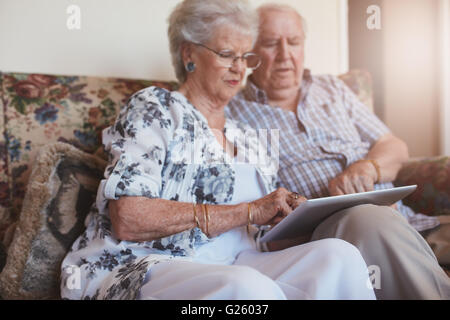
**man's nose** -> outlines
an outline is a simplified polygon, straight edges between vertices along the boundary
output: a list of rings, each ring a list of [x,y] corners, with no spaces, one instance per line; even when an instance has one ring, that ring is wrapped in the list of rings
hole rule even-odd
[[[278,52],[277,56],[278,60],[284,60],[288,59],[290,55],[289,46],[286,40],[283,39],[279,44]]]

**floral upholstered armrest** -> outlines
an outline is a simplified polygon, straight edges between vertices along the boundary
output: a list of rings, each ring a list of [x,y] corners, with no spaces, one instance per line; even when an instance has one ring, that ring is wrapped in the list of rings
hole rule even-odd
[[[411,185],[416,184],[419,188],[411,195],[404,199],[404,203],[409,206],[417,212],[433,216],[440,215],[450,215],[450,156],[442,156],[438,157],[412,160],[404,164],[395,181],[395,186]]]

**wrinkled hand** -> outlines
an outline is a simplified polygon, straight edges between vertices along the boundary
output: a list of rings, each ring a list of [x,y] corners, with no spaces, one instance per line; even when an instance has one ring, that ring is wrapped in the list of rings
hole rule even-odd
[[[253,215],[252,223],[259,225],[275,225],[277,224],[294,210],[298,205],[307,199],[295,193],[289,191],[284,188],[280,188],[264,197],[251,202],[252,213]]]
[[[377,172],[374,166],[368,161],[358,161],[351,165],[339,175],[335,178],[329,182],[329,186],[328,187],[330,195],[332,196],[356,193],[362,192],[373,191],[374,189],[374,185],[377,179]]]

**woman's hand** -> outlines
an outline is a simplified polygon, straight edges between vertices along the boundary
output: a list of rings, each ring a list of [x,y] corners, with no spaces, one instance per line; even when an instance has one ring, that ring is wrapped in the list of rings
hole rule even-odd
[[[260,199],[251,202],[252,218],[252,223],[259,225],[275,225],[292,212],[298,205],[307,199],[293,192],[288,191],[284,188],[280,188],[270,194]]]

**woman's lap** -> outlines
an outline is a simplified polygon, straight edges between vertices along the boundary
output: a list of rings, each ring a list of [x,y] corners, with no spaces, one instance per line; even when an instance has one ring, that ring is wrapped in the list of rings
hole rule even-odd
[[[204,299],[208,300],[221,299],[228,299],[247,300],[256,299],[260,300],[271,299],[285,299],[283,292],[276,285],[270,278],[251,268],[246,266],[222,265],[208,264],[186,261],[174,260],[160,263],[152,267],[144,284],[141,290],[140,299],[182,299],[197,300]]]
[[[147,280],[141,290],[141,299],[271,299],[374,299],[373,291],[365,286],[368,278],[366,266],[356,248],[341,240],[335,239],[327,239],[309,243],[279,251],[262,253],[255,250],[247,250],[240,253],[233,265],[218,265],[172,260],[155,265],[149,272]]]

